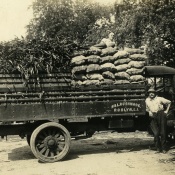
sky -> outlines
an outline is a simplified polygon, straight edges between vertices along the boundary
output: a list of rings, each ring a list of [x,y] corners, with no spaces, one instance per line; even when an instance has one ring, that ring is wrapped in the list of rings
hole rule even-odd
[[[29,23],[32,18],[32,8],[28,9],[34,0],[0,0],[0,41],[9,41],[15,38],[15,37],[19,37],[24,36],[24,38],[26,34],[26,30],[25,26]],[[116,0],[93,0],[91,1],[95,1],[105,4],[112,3]]]
[[[0,41],[8,41],[13,39],[17,36],[18,37],[25,36],[26,32],[25,26],[29,23],[32,17],[32,9],[29,10],[28,7],[32,4],[32,0],[0,0]]]

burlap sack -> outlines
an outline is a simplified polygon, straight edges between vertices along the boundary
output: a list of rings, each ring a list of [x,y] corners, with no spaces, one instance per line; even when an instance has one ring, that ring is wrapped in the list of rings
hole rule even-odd
[[[125,84],[130,84],[130,81],[126,80],[115,80],[114,84],[116,85]]]
[[[97,64],[91,64],[87,66],[87,68],[86,72],[89,73],[95,73],[98,72],[96,73],[100,72],[101,68],[101,66]]]
[[[86,60],[86,57],[82,55],[78,56],[77,56],[73,58],[72,57],[71,64],[73,66],[77,66],[85,64]]]
[[[79,51],[74,51],[72,55],[70,56],[74,57],[82,55],[85,55],[86,51],[87,50],[81,50]]]
[[[100,85],[100,81],[98,80],[85,80],[84,82],[83,80],[83,85],[87,86],[92,85],[96,85],[94,86]]]
[[[129,80],[130,79],[130,75],[128,73],[124,72],[117,72],[119,73],[115,73],[115,79],[118,80]]]
[[[117,72],[124,71],[125,71],[129,68],[128,64],[123,64],[121,65],[115,66],[115,67],[117,71]]]
[[[80,56],[81,55],[85,56],[94,55],[100,55],[101,54],[101,50],[99,49],[98,51],[92,50],[82,50],[74,51],[71,56],[72,57]]]
[[[71,82],[71,86],[74,87],[78,87],[83,85],[83,82],[79,80],[79,81],[72,80]]]
[[[131,61],[128,63],[129,67],[134,68],[143,68],[145,65],[145,61]]]
[[[146,55],[142,54],[132,54],[134,55],[130,55],[130,59],[134,61],[146,61],[147,59]]]
[[[90,73],[92,74],[87,74],[87,78],[91,80],[100,80],[100,81],[104,79],[102,75],[97,73]]]
[[[77,66],[72,69],[72,74],[74,74],[85,73],[87,68],[87,66],[82,66],[84,65],[80,66]]]
[[[74,80],[71,81],[71,86],[73,86],[74,87],[76,83],[76,81]]]
[[[101,54],[101,49],[97,47],[93,46],[92,45],[89,49],[90,51],[95,53],[96,52],[100,52]]]
[[[110,63],[104,63],[106,64],[102,64],[101,67],[101,71],[103,72],[108,71],[112,72],[116,72],[116,68],[114,64]]]
[[[102,85],[113,85],[114,83],[114,81],[110,79],[105,79],[99,83]]]
[[[122,58],[124,59],[119,59],[114,62],[114,66],[115,65],[127,64],[132,60],[129,58]]]
[[[126,70],[126,72],[130,75],[138,75],[143,73],[143,69],[129,68],[131,69]]]
[[[107,47],[105,43],[101,42],[103,43],[99,43],[92,46],[93,47],[95,47],[99,49],[103,49]]]
[[[130,54],[132,55],[133,54],[143,54],[144,52],[144,50],[131,48],[125,48],[124,50]]]
[[[113,63],[114,61],[114,60],[113,56],[104,56],[106,57],[101,57],[100,62],[101,64],[108,63]]]
[[[115,76],[112,72],[108,71],[106,71],[102,73],[102,76],[106,79],[110,79],[115,80]]]
[[[73,74],[72,77],[74,80],[81,80],[82,81],[87,80],[87,77],[83,74]]]
[[[119,51],[113,55],[114,59],[117,60],[121,58],[127,58],[129,55],[129,53],[125,51]]]
[[[100,51],[102,50],[96,47],[93,46],[89,48],[91,49],[88,50],[88,54],[91,55],[100,55],[102,51]]]
[[[130,77],[130,81],[133,82],[144,81],[146,79],[141,75],[133,75],[131,76]]]
[[[87,57],[86,56],[87,63],[90,64],[98,64],[99,63],[101,59],[100,56],[95,55],[91,55]]]
[[[117,52],[116,48],[110,47],[106,48],[101,50],[101,56],[104,56],[113,55]]]

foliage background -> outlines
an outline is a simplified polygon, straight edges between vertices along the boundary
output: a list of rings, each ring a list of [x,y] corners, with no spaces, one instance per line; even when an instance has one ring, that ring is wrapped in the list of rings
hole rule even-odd
[[[34,14],[33,18],[27,27],[27,36],[24,38],[15,38],[14,40],[0,43],[0,64],[2,73],[17,72],[21,72],[24,77],[27,78],[31,75],[40,72],[67,71],[70,69],[70,64],[71,55],[74,50],[79,50],[88,48],[94,44],[98,43],[102,38],[107,36],[110,31],[114,32],[116,41],[119,49],[126,47],[139,47],[144,46],[149,59],[149,64],[166,65],[175,67],[175,62],[174,58],[175,54],[175,33],[174,29],[175,23],[175,0],[132,0],[128,1],[124,0],[119,3],[118,1],[112,6],[105,6],[97,3],[93,3],[89,0],[36,0],[32,6]]]

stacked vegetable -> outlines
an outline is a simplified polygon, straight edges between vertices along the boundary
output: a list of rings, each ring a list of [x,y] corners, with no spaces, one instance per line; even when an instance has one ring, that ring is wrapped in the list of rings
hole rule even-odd
[[[143,69],[146,63],[147,59],[146,55],[145,55],[143,50],[137,49],[126,48],[123,50],[117,50],[114,48],[111,47],[103,49],[91,48],[90,50],[86,50],[74,53],[75,56],[74,56],[71,61],[72,71],[72,85],[75,86],[104,85],[123,84],[135,83],[139,83],[144,81],[144,77],[142,75]]]

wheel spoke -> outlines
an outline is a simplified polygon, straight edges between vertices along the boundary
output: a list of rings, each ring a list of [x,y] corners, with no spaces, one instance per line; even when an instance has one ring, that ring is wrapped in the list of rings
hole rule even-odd
[[[58,133],[53,137],[57,138],[60,137],[60,134]]]
[[[62,135],[60,135],[59,138],[56,138],[60,141],[64,140],[64,136]]]
[[[58,140],[57,138],[57,144],[60,145],[60,144],[63,145],[65,144],[65,140]]]
[[[38,144],[38,146],[37,144],[38,148],[43,148],[44,146],[44,144]]]
[[[60,152],[59,147],[57,147],[56,152],[57,150],[56,154],[58,155]]]
[[[37,144],[41,144],[44,143],[44,140],[37,140]]]
[[[52,135],[52,130],[50,129],[48,129],[47,133],[49,134],[47,135]]]
[[[51,153],[51,157],[54,157],[54,153],[53,152],[49,152]]]
[[[42,155],[46,150],[45,146],[40,152]]]
[[[58,146],[59,145],[63,147],[65,146],[65,142],[59,142]]]
[[[42,139],[41,140],[45,139],[46,135],[45,137],[43,134],[42,132],[38,137],[38,139]]]
[[[44,138],[48,136],[47,131],[48,130],[43,131],[42,133],[44,136]]]
[[[56,132],[56,130],[53,130],[52,132],[52,136],[55,136]]]
[[[48,157],[50,150],[48,148],[45,153],[45,157],[46,155]]]
[[[60,145],[58,145],[59,150],[63,151],[61,150],[65,149]]]

